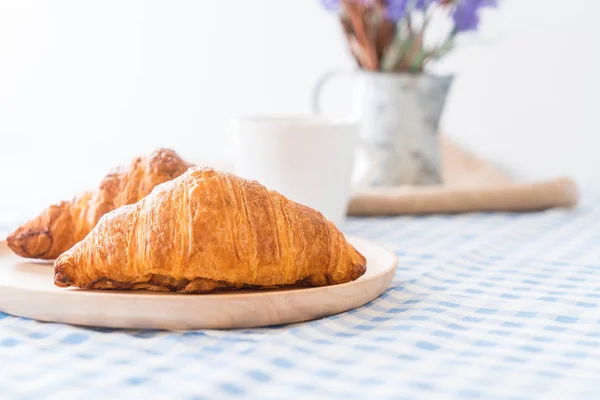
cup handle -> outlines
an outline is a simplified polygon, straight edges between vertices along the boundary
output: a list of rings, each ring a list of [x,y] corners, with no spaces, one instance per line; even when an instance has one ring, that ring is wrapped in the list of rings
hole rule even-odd
[[[312,107],[313,113],[319,115],[323,115],[323,112],[321,104],[321,98],[324,87],[333,79],[340,76],[347,75],[352,77],[355,75],[355,71],[347,68],[335,68],[327,71],[320,76],[316,82],[313,88],[312,93]]]

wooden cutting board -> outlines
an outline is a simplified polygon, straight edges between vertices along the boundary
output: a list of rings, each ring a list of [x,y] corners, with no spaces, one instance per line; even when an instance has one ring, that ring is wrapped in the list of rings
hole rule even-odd
[[[419,214],[435,214],[484,211],[505,211],[518,212],[537,211],[555,207],[572,208],[578,206],[579,196],[576,182],[566,176],[545,181],[517,182],[491,163],[463,149],[448,138],[442,135],[440,141],[443,185],[424,186],[376,187],[353,194],[348,206],[348,214],[356,216],[404,215]]]
[[[367,258],[367,272],[358,280],[345,284],[315,288],[303,288],[206,294],[159,293],[146,291],[120,291],[65,289],[56,287],[53,282],[53,268],[51,262],[29,260],[18,257],[9,250],[5,242],[0,242],[0,311],[14,315],[45,321],[100,327],[183,330],[194,329],[218,329],[258,327],[307,321],[336,314],[359,307],[374,299],[387,289],[393,277],[397,264],[397,259],[394,253],[363,239],[348,237],[349,241]]]

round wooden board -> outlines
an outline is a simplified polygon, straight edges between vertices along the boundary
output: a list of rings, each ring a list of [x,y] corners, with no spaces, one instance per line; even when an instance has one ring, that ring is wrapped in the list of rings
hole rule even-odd
[[[248,328],[308,321],[336,314],[359,307],[378,297],[391,283],[397,264],[397,259],[394,253],[363,239],[349,237],[349,241],[367,258],[367,272],[358,280],[345,284],[314,288],[307,288],[203,294],[160,293],[145,291],[123,291],[64,289],[56,287],[53,282],[52,262],[26,260],[15,255],[8,249],[6,242],[0,242],[0,311],[10,314],[40,320],[78,325],[123,328],[162,329],[174,330]]]

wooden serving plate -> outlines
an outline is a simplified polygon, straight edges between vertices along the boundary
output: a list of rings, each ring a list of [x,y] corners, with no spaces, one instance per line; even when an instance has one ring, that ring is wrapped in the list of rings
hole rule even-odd
[[[209,294],[194,294],[160,293],[145,291],[122,291],[65,289],[54,286],[52,262],[34,261],[21,258],[11,252],[4,241],[0,242],[0,311],[10,314],[39,320],[89,326],[122,328],[163,329],[175,330],[247,328],[292,323],[311,320],[336,314],[359,307],[376,298],[388,287],[393,277],[398,262],[395,254],[379,246],[360,238],[348,237],[349,241],[367,258],[367,272],[358,280],[345,284],[315,288],[245,291]]]

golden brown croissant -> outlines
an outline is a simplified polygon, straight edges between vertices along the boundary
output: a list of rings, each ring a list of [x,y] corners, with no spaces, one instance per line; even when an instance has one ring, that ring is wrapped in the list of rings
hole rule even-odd
[[[348,243],[342,233],[319,212],[294,202],[256,182],[208,168],[192,167],[180,177],[156,187],[152,193],[135,204],[122,207],[105,215],[87,237],[57,259],[54,268],[56,286],[100,289],[146,289],[158,291],[208,292],[216,289],[269,288],[291,285],[320,286],[343,283],[358,279],[366,270],[366,259]]]
[[[7,239],[8,246],[18,255],[29,258],[54,259],[86,236],[97,223],[104,214],[121,206],[134,203],[149,193],[157,185],[172,179],[184,173],[190,165],[180,158],[174,151],[167,149],[158,149],[150,155],[135,158],[128,167],[120,166],[113,169],[101,182],[97,189],[85,192],[70,201],[64,201],[50,206],[39,215],[18,228]]]

